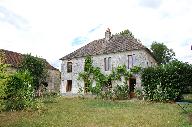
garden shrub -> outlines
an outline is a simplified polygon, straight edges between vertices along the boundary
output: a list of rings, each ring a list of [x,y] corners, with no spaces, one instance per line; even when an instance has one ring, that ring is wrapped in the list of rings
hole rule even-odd
[[[136,89],[135,87],[135,92],[137,99],[142,100],[144,96],[142,87],[137,87]]]
[[[5,90],[6,88],[6,82],[8,78],[9,74],[8,75],[6,68],[7,70],[8,65],[6,64],[5,63],[5,53],[0,50],[0,112],[4,110],[5,106],[5,102],[4,99],[6,96]]]
[[[5,90],[6,88],[6,83],[8,76],[5,72],[4,68],[5,70],[5,66],[1,64],[0,65],[0,113],[4,108],[5,106],[4,99],[6,96]]]
[[[109,99],[114,99],[114,95],[112,90],[108,90],[106,91],[102,91],[98,97],[102,99],[111,100]]]
[[[178,100],[180,99],[183,93],[189,92],[189,89],[188,89],[192,84],[192,65],[185,63],[180,62],[180,61],[175,60],[165,65],[155,66],[157,67],[151,67],[143,69],[141,79],[142,77],[142,85],[144,89],[145,95],[148,99],[158,101]]]
[[[7,81],[7,86],[5,92],[7,96],[5,100],[6,104],[6,110],[21,110],[25,108],[30,107],[33,102],[34,98],[34,89],[31,84],[32,83],[32,79],[28,71],[23,71],[25,72],[16,72],[15,74],[11,75]]]
[[[122,100],[128,99],[129,91],[130,93],[129,88],[127,84],[122,84],[124,85],[118,85],[113,89],[113,93],[115,97],[115,99]]]

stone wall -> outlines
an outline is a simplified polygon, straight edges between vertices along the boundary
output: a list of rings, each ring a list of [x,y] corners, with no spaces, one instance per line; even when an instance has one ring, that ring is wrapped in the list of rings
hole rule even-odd
[[[60,82],[61,84],[60,75],[60,71],[56,70],[48,70],[48,79],[47,80],[48,84],[48,88],[47,86],[48,90],[48,91],[53,92],[59,92],[60,88]]]
[[[48,86],[47,88],[49,92],[59,92],[60,90],[60,86],[61,82],[60,78],[61,80],[61,74],[59,70],[50,70],[49,68],[48,72],[48,76],[47,80]],[[18,70],[16,68],[12,67],[8,67],[7,70],[7,72],[12,73],[14,73]]]
[[[103,74],[108,74],[111,72],[109,71],[105,71],[104,66],[104,58],[112,57],[111,58],[111,63],[113,68],[115,68],[119,65],[124,65],[128,66],[128,55],[135,55],[135,59],[134,66],[140,66],[145,68],[146,67],[156,65],[156,61],[155,60],[147,51],[143,49],[144,50],[136,50],[124,52],[115,53],[93,56],[93,65],[96,67],[100,67]],[[61,66],[61,88],[60,90],[63,95],[64,93],[65,95],[66,91],[67,80],[72,80],[72,91],[69,93],[75,94],[77,93],[80,87],[84,88],[84,84],[83,81],[81,81],[77,80],[78,76],[79,73],[83,71],[84,66],[84,62],[85,58],[81,57],[82,58],[77,58],[70,60],[63,60]],[[72,71],[71,73],[67,73],[67,62],[72,62]],[[140,76],[138,75],[136,75],[136,87],[140,87],[141,85]],[[111,84],[114,86],[118,84],[122,84],[122,82],[116,81]]]

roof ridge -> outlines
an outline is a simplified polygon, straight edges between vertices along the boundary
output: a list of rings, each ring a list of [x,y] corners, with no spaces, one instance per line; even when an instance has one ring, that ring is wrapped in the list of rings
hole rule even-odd
[[[131,36],[120,35],[116,34],[117,35],[113,35],[108,39],[103,38],[95,40],[94,40],[87,44],[68,54],[60,59],[60,60],[71,59],[80,57],[84,57],[88,55],[97,55],[113,53],[126,51],[142,49],[146,48],[139,40]]]

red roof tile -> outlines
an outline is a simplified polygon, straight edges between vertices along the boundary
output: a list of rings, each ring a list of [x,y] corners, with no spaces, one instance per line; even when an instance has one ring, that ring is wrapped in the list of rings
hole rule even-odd
[[[13,67],[18,68],[19,64],[21,63],[22,59],[24,56],[24,54],[19,53],[15,52],[2,49],[0,49],[0,52],[3,52],[5,55],[5,63],[8,64],[9,64]],[[52,66],[45,60],[45,61],[47,65],[48,69],[54,70],[58,70],[58,69]]]

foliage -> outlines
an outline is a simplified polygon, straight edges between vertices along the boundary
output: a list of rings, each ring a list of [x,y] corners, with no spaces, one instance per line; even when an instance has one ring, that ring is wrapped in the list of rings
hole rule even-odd
[[[143,89],[140,87],[139,87],[135,89],[135,93],[138,99],[140,100],[144,99],[143,96],[144,98]]]
[[[46,75],[45,63],[41,59],[27,55],[24,58],[22,62],[18,71],[13,73],[8,73],[10,72],[6,70],[9,65],[5,64],[5,56],[4,52],[0,51],[0,111],[5,110],[9,110],[14,111],[12,110],[32,109],[38,109],[38,110],[43,107],[43,103],[38,99],[36,99],[34,94],[35,94],[34,88],[38,88],[37,82],[41,83],[44,79]]]
[[[120,86],[118,85],[114,90],[116,91],[113,91],[112,86],[112,81],[117,80],[121,80],[122,76],[124,79],[124,84],[127,84],[127,82],[132,75],[137,73],[142,69],[139,67],[133,67],[130,71],[128,70],[127,69],[125,65],[121,66],[116,67],[118,68],[112,69],[112,70],[111,74],[107,75],[104,75],[98,67],[94,67],[92,64],[93,62],[91,57],[89,56],[88,55],[85,59],[84,71],[80,73],[78,78],[79,80],[83,79],[85,86],[85,87],[84,91],[87,92],[91,92],[91,93],[101,97],[101,98],[110,99],[114,98],[114,97],[118,99],[124,99],[128,97],[128,93],[129,91],[127,87],[124,86],[126,85]],[[93,83],[95,80],[96,85],[94,86],[93,87]],[[81,86],[79,91],[83,92]],[[122,95],[119,93],[122,92]]]
[[[96,67],[93,67],[92,62],[91,56],[87,56],[85,60],[84,71],[84,72],[79,73],[79,77],[78,78],[80,81],[82,78],[86,86],[84,90],[86,91],[84,92],[92,92],[92,93],[97,95],[100,94],[101,91],[104,86],[107,85],[108,77],[101,73],[100,68]],[[94,79],[96,82],[96,86],[94,87],[92,86]]]
[[[26,54],[28,55],[25,55],[22,61],[20,66],[19,67],[19,71],[23,71],[27,70],[30,74],[32,76],[33,84],[32,82],[32,87],[33,87],[37,90],[43,81],[44,83],[47,77],[47,72],[45,60],[42,59],[37,57],[31,56],[30,54]]]
[[[180,62],[180,61],[175,60],[168,63],[169,64],[153,67],[145,68],[142,73],[142,83],[146,97],[150,99],[150,100],[163,101],[172,100],[176,100],[181,99],[182,94],[187,92],[190,90],[186,89],[190,87],[188,86],[192,86],[192,65],[185,63]]]
[[[153,42],[151,46],[151,50],[159,65],[160,64],[165,64],[169,62],[174,59],[175,53],[173,50],[174,49],[168,49],[168,47],[163,43]]]
[[[129,88],[127,84],[122,84],[124,85],[117,85],[113,90],[113,94],[114,92],[115,99],[121,100],[128,99],[129,92]]]
[[[7,96],[5,92],[6,86],[6,82],[8,78],[9,75],[6,70],[8,66],[9,65],[5,64],[5,56],[4,58],[5,54],[4,53],[0,51],[0,112],[4,109],[5,105],[4,100],[5,97]]]
[[[9,77],[9,78],[6,84],[7,84],[7,86],[5,92],[7,96],[5,102],[6,100],[6,110],[21,110],[28,107],[32,104],[34,97],[34,90],[32,86],[32,77],[31,77],[29,72],[27,71],[23,71],[25,72],[17,72]]]
[[[122,31],[119,33],[116,34],[119,35],[120,35],[132,37],[134,38],[134,36],[131,31],[130,32],[127,28],[126,30]]]

